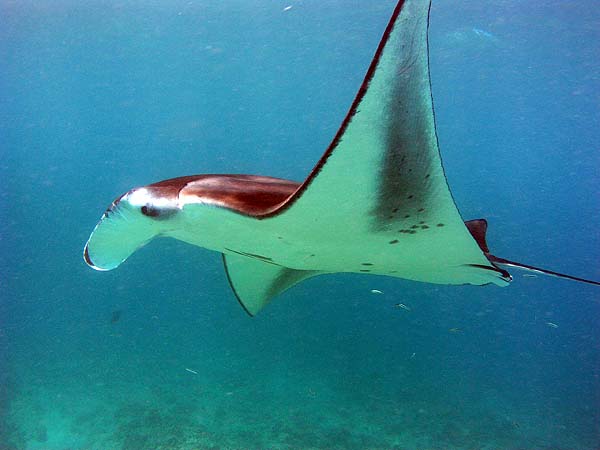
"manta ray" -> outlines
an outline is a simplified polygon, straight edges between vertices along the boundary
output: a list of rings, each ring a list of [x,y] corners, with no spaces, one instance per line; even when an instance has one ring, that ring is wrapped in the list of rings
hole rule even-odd
[[[118,197],[104,213],[85,246],[84,261],[98,271],[115,269],[134,252],[156,237],[169,237],[221,253],[229,282],[240,304],[249,315],[254,316],[273,298],[299,282],[317,275],[343,272],[382,275],[430,283],[507,286],[512,279],[506,268],[515,268],[596,285],[600,283],[512,261],[492,255],[486,241],[487,222],[483,219],[463,221],[452,197],[442,165],[437,138],[429,71],[428,38],[430,2],[426,0],[401,0],[397,4],[354,101],[326,151],[302,183],[265,176],[225,174],[184,176],[133,189]]]

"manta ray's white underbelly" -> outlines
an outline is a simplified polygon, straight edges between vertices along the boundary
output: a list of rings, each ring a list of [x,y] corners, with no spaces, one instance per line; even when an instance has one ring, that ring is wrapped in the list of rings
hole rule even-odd
[[[258,220],[219,208],[195,207],[181,212],[181,226],[166,235],[190,244],[228,254],[236,254],[293,269],[326,272],[347,272],[384,275],[432,283],[449,284],[506,284],[495,272],[481,268],[490,264],[463,225],[461,229],[454,229],[450,226],[437,227],[420,234],[416,233],[366,229],[360,225],[350,223],[341,228],[330,229],[316,217],[314,221],[300,223],[280,218]]]

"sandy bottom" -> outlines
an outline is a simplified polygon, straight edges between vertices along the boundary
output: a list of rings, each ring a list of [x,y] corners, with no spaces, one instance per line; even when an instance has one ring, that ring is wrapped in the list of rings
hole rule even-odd
[[[78,361],[51,368],[43,378],[32,377],[30,373],[10,381],[3,416],[2,449],[266,449],[393,449],[561,449],[594,448],[593,424],[583,424],[562,416],[559,409],[545,403],[519,402],[492,388],[467,389],[449,379],[433,382],[426,375],[420,379],[410,367],[416,358],[408,358],[405,369],[399,368],[392,373],[374,372],[357,374],[352,370],[312,371],[277,363],[262,369],[247,361],[246,371],[237,366],[228,370],[222,362],[212,365],[184,367],[175,362],[149,366],[140,365],[136,370],[106,371],[94,361]]]

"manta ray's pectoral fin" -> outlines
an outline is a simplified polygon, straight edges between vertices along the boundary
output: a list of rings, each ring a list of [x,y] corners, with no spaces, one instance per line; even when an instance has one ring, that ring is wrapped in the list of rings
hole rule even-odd
[[[464,222],[473,237],[489,261],[496,267],[502,266],[503,267],[513,268],[539,274],[556,277],[589,284],[600,286],[600,282],[557,272],[509,260],[504,258],[498,257],[490,253],[486,239],[486,234],[488,225],[486,219],[477,219]]]
[[[226,272],[230,285],[240,304],[250,316],[254,316],[269,303],[271,299],[303,280],[319,274],[321,272],[290,269],[273,263],[256,255],[223,254],[223,260]]]

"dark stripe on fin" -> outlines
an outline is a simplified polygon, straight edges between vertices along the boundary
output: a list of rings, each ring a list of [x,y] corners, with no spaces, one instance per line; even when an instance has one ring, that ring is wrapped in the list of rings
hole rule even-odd
[[[273,262],[272,258],[267,257],[256,254],[238,251],[225,247],[225,250],[228,252],[235,253],[241,256],[245,256],[246,257],[260,260],[266,263],[275,265],[280,266],[280,265],[274,262]]]
[[[573,276],[533,266],[512,261],[492,255],[488,253],[486,255],[490,262],[494,264],[502,265],[512,267],[519,269],[542,274],[555,277],[567,279],[574,281],[600,286],[600,282]]]
[[[472,267],[476,267],[481,269],[499,273],[503,279],[508,282],[512,281],[512,277],[509,272],[496,266],[492,267],[484,265],[476,264],[469,264],[468,266]]]
[[[222,258],[225,270],[229,284],[239,304],[250,317],[254,317],[254,316],[246,307],[242,301],[235,288],[230,275],[225,254],[222,254]]]
[[[85,248],[84,249],[84,259],[87,264],[91,267],[93,267],[95,266],[91,259],[89,255],[88,245],[86,244]]]

